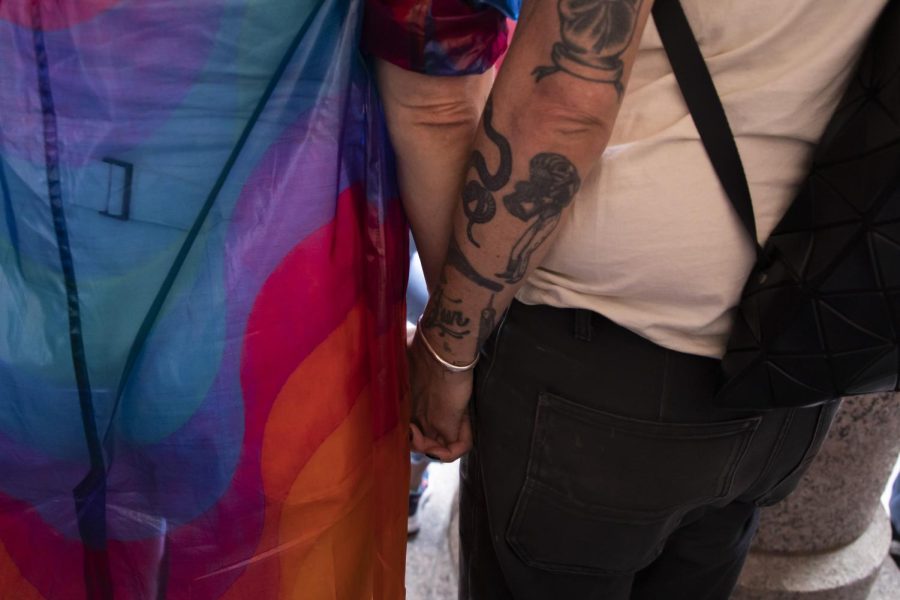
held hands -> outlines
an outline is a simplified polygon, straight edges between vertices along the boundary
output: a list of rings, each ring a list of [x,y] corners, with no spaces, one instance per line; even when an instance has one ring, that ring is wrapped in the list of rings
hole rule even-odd
[[[420,338],[425,333],[420,331],[417,335],[413,336],[408,346],[409,371],[412,406],[411,425],[411,443],[414,450],[446,462],[455,460],[467,452],[472,446],[471,428],[468,416],[468,405],[472,392],[473,370],[454,373],[442,366],[431,354],[425,344]]]

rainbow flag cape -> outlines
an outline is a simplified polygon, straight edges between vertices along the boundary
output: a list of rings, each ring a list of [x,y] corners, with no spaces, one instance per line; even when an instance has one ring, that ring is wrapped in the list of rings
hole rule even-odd
[[[0,599],[389,599],[402,597],[408,457],[403,385],[406,232],[377,101],[359,47],[361,0],[0,0]]]

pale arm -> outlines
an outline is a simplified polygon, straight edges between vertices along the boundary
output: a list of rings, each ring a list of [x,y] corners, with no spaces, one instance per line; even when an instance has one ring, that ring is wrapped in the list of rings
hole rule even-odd
[[[376,69],[379,88],[383,101],[391,139],[397,156],[399,185],[404,206],[418,249],[429,288],[433,290],[443,263],[450,235],[452,215],[459,196],[460,174],[464,168],[493,79],[492,71],[478,75],[436,77],[405,70],[383,60],[376,60]]]
[[[563,212],[569,208],[584,177],[602,154],[610,136],[633,61],[653,0],[532,0],[525,2],[517,33],[493,90],[479,130],[455,212],[448,254],[424,317],[422,334],[446,361],[459,365],[470,363],[519,288],[550,248]],[[411,351],[413,419],[421,430],[415,432],[414,447],[447,459],[454,458],[468,446],[466,407],[471,390],[471,374],[450,374],[435,361],[420,342]]]

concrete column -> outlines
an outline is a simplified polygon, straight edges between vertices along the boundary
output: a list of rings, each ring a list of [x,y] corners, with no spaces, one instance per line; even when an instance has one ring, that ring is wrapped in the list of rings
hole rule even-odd
[[[821,452],[793,494],[780,504],[763,510],[760,529],[732,600],[875,600],[900,598],[900,576],[888,555],[891,525],[879,501],[900,450],[900,397],[888,393],[845,399]],[[881,588],[889,590],[891,595],[882,596]],[[879,576],[886,580],[874,585]]]

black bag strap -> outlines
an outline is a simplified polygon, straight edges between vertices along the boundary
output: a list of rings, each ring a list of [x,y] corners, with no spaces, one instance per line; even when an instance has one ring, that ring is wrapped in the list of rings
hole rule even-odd
[[[746,176],[725,112],[707,67],[679,0],[656,0],[653,9],[653,17],[675,76],[706,151],[717,175],[728,197],[756,247],[757,254],[761,254],[751,198]]]

